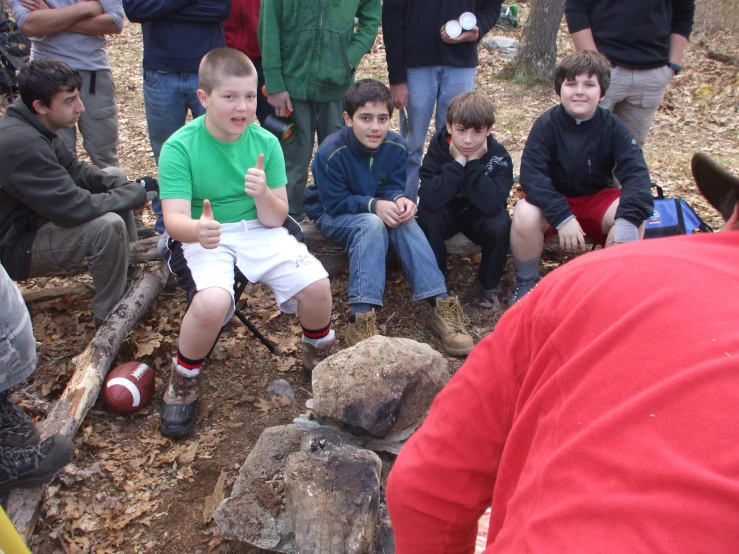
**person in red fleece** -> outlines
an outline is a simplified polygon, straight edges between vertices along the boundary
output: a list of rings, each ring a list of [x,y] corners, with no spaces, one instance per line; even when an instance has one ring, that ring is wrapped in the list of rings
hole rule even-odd
[[[699,153],[692,160],[693,175],[704,196],[722,213],[728,232],[641,241],[587,255],[558,268],[504,315],[493,333],[481,342],[434,402],[427,419],[403,449],[388,477],[387,500],[398,554],[473,553],[479,516],[492,505],[486,553],[618,552],[735,553],[739,542],[739,470],[736,429],[739,423],[739,332],[739,180]]]
[[[232,0],[230,16],[224,23],[226,45],[242,52],[251,60],[257,72],[257,101],[256,116],[262,127],[267,117],[275,114],[274,108],[270,105],[262,91],[262,86],[266,83],[262,66],[262,55],[259,48],[257,33],[260,12],[261,0]]]

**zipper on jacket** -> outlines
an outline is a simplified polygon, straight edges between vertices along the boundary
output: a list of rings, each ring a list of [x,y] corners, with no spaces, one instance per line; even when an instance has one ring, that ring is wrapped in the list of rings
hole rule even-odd
[[[591,160],[592,159],[588,158],[588,162],[589,174],[592,175],[592,173],[591,168],[592,170],[591,164]]]
[[[370,158],[369,163],[369,168],[371,172],[372,170],[374,158],[373,154]]]

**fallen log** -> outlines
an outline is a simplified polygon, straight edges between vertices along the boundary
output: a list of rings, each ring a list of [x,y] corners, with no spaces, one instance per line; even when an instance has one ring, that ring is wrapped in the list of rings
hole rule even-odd
[[[711,59],[732,65],[739,65],[739,56],[734,56],[723,53],[718,51],[708,50],[707,57]]]
[[[123,298],[108,319],[100,328],[87,347],[75,360],[75,371],[63,393],[39,428],[42,439],[57,433],[73,438],[86,415],[95,403],[105,378],[123,341],[135,324],[144,314],[165,285],[169,272],[166,265],[159,263],[133,279]],[[35,527],[43,496],[44,486],[32,489],[10,491],[7,514],[27,543]]]
[[[34,303],[43,302],[60,298],[65,296],[69,297],[86,294],[94,294],[94,286],[83,284],[68,286],[56,287],[22,292],[24,302],[28,305]]]

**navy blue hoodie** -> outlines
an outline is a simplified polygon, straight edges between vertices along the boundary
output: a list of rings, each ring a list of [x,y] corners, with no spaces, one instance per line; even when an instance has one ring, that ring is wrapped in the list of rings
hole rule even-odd
[[[405,140],[398,134],[390,130],[384,140],[376,150],[371,150],[362,145],[356,137],[351,127],[345,127],[325,139],[317,151],[311,166],[315,184],[308,187],[303,203],[303,209],[310,219],[316,220],[326,212],[333,215],[367,213],[375,213],[375,199],[394,201],[406,196],[404,192],[408,165],[408,153]]]
[[[197,72],[202,57],[211,50],[225,46],[224,21],[230,16],[231,0],[123,0],[123,7],[126,15],[131,22],[141,23],[144,43],[143,68],[147,70],[171,72]]]

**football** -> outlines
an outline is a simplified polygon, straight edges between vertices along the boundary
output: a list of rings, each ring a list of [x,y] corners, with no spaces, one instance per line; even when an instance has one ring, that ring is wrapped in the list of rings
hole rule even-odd
[[[154,394],[154,378],[153,371],[145,364],[137,362],[127,362],[116,367],[109,373],[105,381],[104,394],[106,403],[110,410],[119,413],[131,413],[141,409],[147,404]]]

